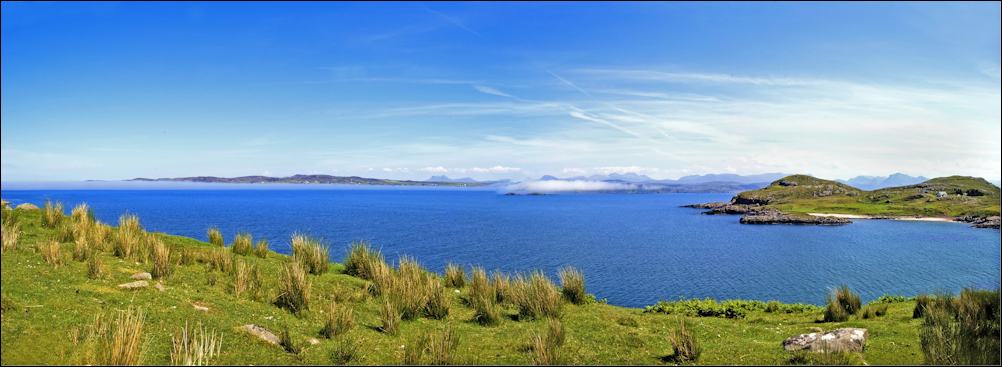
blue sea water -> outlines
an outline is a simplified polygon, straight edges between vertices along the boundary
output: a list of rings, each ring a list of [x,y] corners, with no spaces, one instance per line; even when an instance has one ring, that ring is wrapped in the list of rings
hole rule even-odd
[[[102,190],[86,189],[3,190],[2,196],[13,203],[30,202],[40,205],[46,200],[62,201],[68,209],[79,202],[87,202],[100,220],[114,224],[123,212],[137,213],[146,229],[203,239],[209,226],[219,226],[228,242],[236,232],[246,231],[270,241],[272,250],[289,253],[288,237],[296,231],[318,236],[331,245],[332,259],[342,259],[351,240],[369,240],[393,261],[400,255],[411,255],[428,268],[440,272],[448,262],[523,273],[539,268],[555,279],[560,266],[576,266],[586,274],[588,290],[612,304],[639,307],[665,299],[684,297],[738,298],[822,304],[827,290],[845,283],[867,300],[886,294],[912,295],[940,291],[956,292],[964,287],[997,288],[1000,283],[1000,231],[973,228],[957,223],[858,220],[851,225],[835,227],[775,225],[767,226],[740,225],[737,216],[707,216],[697,210],[678,207],[683,204],[727,200],[730,194],[577,194],[534,196],[506,196],[487,190],[390,188],[376,189],[343,188],[299,189],[282,186],[247,189],[206,189],[195,186],[184,189]]]

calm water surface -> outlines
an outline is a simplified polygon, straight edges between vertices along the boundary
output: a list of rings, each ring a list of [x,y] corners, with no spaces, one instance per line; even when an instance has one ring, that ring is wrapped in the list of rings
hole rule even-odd
[[[350,240],[369,240],[393,261],[400,255],[410,255],[432,270],[441,271],[447,263],[474,264],[511,273],[542,269],[554,278],[558,268],[571,264],[585,272],[588,290],[616,305],[642,306],[680,297],[740,298],[823,304],[825,291],[845,282],[868,300],[886,293],[908,295],[927,292],[958,290],[970,286],[995,289],[1000,283],[1000,231],[974,228],[954,223],[863,220],[841,227],[739,225],[737,216],[709,216],[678,206],[689,203],[728,200],[730,194],[582,194],[539,196],[503,196],[492,191],[405,189],[291,189],[279,187],[267,189],[105,190],[3,190],[3,197],[15,204],[28,201],[39,205],[48,199],[62,201],[68,208],[86,201],[102,221],[116,224],[118,216],[125,212],[138,213],[146,229],[203,239],[208,226],[218,225],[229,242],[235,232],[246,231],[270,241],[272,250],[289,253],[288,238],[296,230],[320,237],[331,245],[333,259],[341,260]]]

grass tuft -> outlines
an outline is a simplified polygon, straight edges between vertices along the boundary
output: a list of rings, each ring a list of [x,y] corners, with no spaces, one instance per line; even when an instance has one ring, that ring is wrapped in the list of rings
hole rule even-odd
[[[574,304],[578,305],[586,303],[588,299],[585,289],[585,282],[583,273],[575,268],[571,267],[565,267],[559,271],[559,277],[562,288],[562,293],[565,299]]]
[[[115,240],[113,244],[113,251],[116,256],[125,259],[132,259],[140,252],[140,248],[145,240],[144,235],[144,230],[140,224],[138,216],[130,214],[125,214],[120,217],[119,224]]]
[[[238,233],[234,238],[232,246],[232,250],[234,254],[241,255],[249,255],[252,250],[252,236],[248,233]]]
[[[173,271],[174,264],[171,260],[170,255],[170,249],[163,241],[156,237],[150,236],[151,248],[151,256],[152,268],[150,272],[153,278],[160,279],[168,277]]]
[[[401,320],[401,314],[396,309],[390,301],[384,301],[379,311],[379,315],[381,323],[380,330],[385,333],[391,335],[397,335],[399,331],[399,327]]]
[[[200,325],[190,329],[187,321],[184,326],[175,332],[172,338],[172,346],[170,356],[171,365],[196,366],[202,366],[209,365],[213,359],[221,353],[222,339],[222,335],[218,334],[213,331],[208,331]]]
[[[458,289],[464,287],[466,282],[466,277],[465,272],[462,267],[451,263],[446,266],[444,275],[445,281],[445,286]]]
[[[382,254],[377,250],[373,250],[367,242],[353,242],[344,261],[345,270],[345,274],[355,276],[367,280],[374,281],[376,276],[375,272],[380,271],[377,267],[387,267]]]
[[[245,294],[249,294],[252,299],[259,299],[263,284],[259,268],[255,265],[252,265],[241,259],[234,261],[234,266],[232,274],[232,292],[236,298],[240,298]]]
[[[287,326],[280,335],[279,345],[288,353],[299,355],[302,350],[298,342],[294,339],[289,330]]]
[[[440,280],[436,278],[429,281],[427,288],[428,296],[424,312],[425,316],[434,319],[443,319],[448,316],[450,309],[450,301],[448,291],[442,284]]]
[[[323,245],[317,240],[302,234],[293,234],[291,244],[294,259],[302,264],[305,270],[310,274],[319,275],[326,273],[329,266],[329,250],[327,246]]]
[[[311,282],[308,278],[306,272],[300,263],[292,261],[286,264],[281,274],[279,285],[279,295],[275,302],[277,306],[284,308],[297,315],[309,308],[309,299],[312,286]]]
[[[51,240],[46,243],[38,245],[39,252],[46,263],[55,267],[59,267],[62,263],[61,248],[60,243],[54,240]]]
[[[268,241],[264,239],[259,239],[254,248],[254,254],[258,257],[263,259],[267,257],[269,250]]]
[[[518,275],[511,283],[512,302],[519,308],[519,318],[526,318],[537,319],[545,317],[559,317],[562,312],[562,296],[550,279],[546,277],[541,271],[534,271],[528,279],[523,275]]]
[[[357,347],[355,340],[351,337],[346,335],[336,339],[331,349],[330,356],[331,362],[336,365],[345,365],[357,359]]]
[[[3,209],[4,215],[2,219],[2,252],[5,252],[16,249],[22,234],[20,223],[10,209]]]
[[[845,284],[834,290],[833,293],[826,297],[827,303],[824,313],[823,322],[842,322],[848,320],[849,316],[857,313],[861,307],[861,302],[859,296],[851,291]]]
[[[920,331],[920,343],[926,364],[953,365],[1000,365],[1000,359],[1000,303],[1000,294],[998,290],[991,291],[964,289],[958,297],[942,295],[928,302],[923,310],[924,318]]]
[[[562,323],[559,319],[554,318],[548,321],[546,335],[540,334],[534,335],[531,342],[532,348],[532,354],[531,358],[534,365],[553,365],[562,364],[561,348],[565,341],[565,330]]]
[[[677,326],[669,331],[668,336],[668,340],[673,350],[672,359],[681,362],[692,362],[697,360],[701,356],[702,348],[694,334],[688,325],[685,319],[680,318],[677,322]]]
[[[330,339],[343,334],[347,333],[350,329],[354,327],[354,321],[353,310],[348,306],[339,306],[336,302],[332,300],[325,316],[325,323],[319,334],[323,337]]]
[[[41,219],[42,226],[48,228],[56,228],[63,220],[65,216],[63,204],[60,202],[45,201]]]
[[[87,264],[87,277],[90,279],[98,279],[103,277],[105,271],[103,263],[98,253],[93,253],[88,257]]]
[[[218,227],[212,226],[207,231],[207,236],[210,244],[215,245],[219,247],[225,247],[223,236]]]

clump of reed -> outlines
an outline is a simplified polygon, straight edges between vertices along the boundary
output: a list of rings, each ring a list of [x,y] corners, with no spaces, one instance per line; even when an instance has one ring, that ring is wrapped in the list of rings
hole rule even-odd
[[[224,247],[225,245],[223,236],[218,227],[212,226],[207,231],[207,236],[210,244],[215,245],[220,247]]]
[[[548,321],[547,326],[546,334],[535,334],[532,338],[531,344],[532,346],[532,363],[538,365],[553,365],[562,364],[561,348],[565,342],[566,334],[563,324],[559,319],[553,318]]]
[[[67,221],[62,221],[56,225],[56,229],[53,238],[62,243],[74,241],[74,226],[71,222]]]
[[[496,299],[495,289],[491,285],[484,268],[478,266],[472,268],[470,279],[469,298],[474,299],[482,297],[488,299]]]
[[[357,359],[357,348],[358,348],[353,337],[346,335],[336,339],[333,344],[330,354],[330,359],[333,364],[338,365],[345,365]]]
[[[107,224],[95,221],[87,232],[87,238],[89,246],[95,249],[104,251],[108,250],[108,241],[112,233],[112,227]]]
[[[261,292],[263,283],[260,271],[256,265],[252,265],[242,259],[238,259],[234,263],[232,274],[232,292],[236,298],[240,298],[245,294],[249,294],[252,299],[259,299]]]
[[[150,272],[153,278],[158,279],[166,278],[172,273],[174,264],[171,260],[170,253],[171,253],[170,249],[161,239],[151,236],[150,235],[151,250],[150,257],[152,264],[152,268]]]
[[[861,317],[864,319],[868,319],[883,316],[887,313],[888,305],[886,304],[871,304],[864,307],[861,312]]]
[[[22,233],[21,227],[16,215],[13,214],[13,210],[7,209],[3,209],[2,228],[2,252],[4,252],[16,249]]]
[[[308,273],[316,275],[320,275],[327,272],[329,265],[329,248],[321,243],[317,240],[302,234],[294,234],[291,241],[291,245],[293,252],[293,257],[296,261],[300,262]]]
[[[62,263],[61,248],[60,243],[54,240],[47,241],[49,242],[38,245],[38,249],[44,261],[48,264],[54,267],[59,267]]]
[[[284,308],[297,315],[309,308],[309,301],[312,285],[303,266],[299,262],[291,261],[284,266],[279,283],[279,294],[275,302],[277,306]]]
[[[344,261],[345,271],[346,274],[358,277],[367,280],[374,281],[377,275],[376,272],[382,272],[387,267],[383,255],[377,250],[372,249],[368,242],[353,242]]]
[[[232,246],[232,250],[234,254],[243,255],[249,255],[252,251],[252,236],[248,233],[239,233],[235,235]]]
[[[60,202],[56,202],[46,201],[42,212],[41,221],[43,227],[50,228],[56,228],[63,220],[65,216],[63,204]]]
[[[826,297],[827,303],[824,313],[823,322],[839,322],[846,321],[850,315],[856,314],[861,308],[861,302],[859,296],[851,291],[846,284],[834,289],[833,293]]]
[[[92,326],[89,335],[90,345],[93,349],[93,361],[89,364],[106,365],[139,365],[141,361],[142,336],[145,319],[145,314],[140,310],[129,309],[118,312],[114,320],[107,324],[99,314]]]
[[[571,267],[565,267],[560,270],[558,274],[561,284],[563,297],[570,302],[577,305],[583,304],[588,301],[588,297],[585,288],[584,274],[575,268]]]
[[[399,331],[399,327],[401,320],[401,315],[390,301],[386,300],[383,303],[379,311],[379,315],[381,323],[380,330],[385,333],[391,335],[397,335]]]
[[[90,240],[89,232],[91,232],[95,222],[92,212],[86,202],[78,205],[71,210],[70,223],[73,240],[77,242],[83,241],[85,242]]]
[[[211,330],[207,330],[200,324],[196,327],[190,328],[186,321],[184,327],[178,329],[172,336],[172,346],[170,354],[171,365],[196,366],[202,366],[209,365],[213,359],[220,354],[222,343],[222,335]]]
[[[559,317],[562,312],[562,296],[550,279],[546,277],[541,271],[535,271],[528,278],[520,274],[512,281],[510,289],[512,301],[519,309],[519,318],[526,318],[537,319],[544,317]]]
[[[688,325],[685,319],[679,318],[676,322],[676,327],[670,330],[667,337],[670,344],[673,350],[672,359],[679,362],[689,362],[696,361],[702,352],[702,348],[697,339],[694,333]]]
[[[299,355],[302,350],[298,342],[294,339],[289,330],[287,326],[280,335],[279,344],[286,352]]]
[[[264,239],[259,239],[254,248],[254,254],[258,257],[263,259],[267,257],[268,251],[268,241]]]
[[[444,275],[445,283],[445,287],[458,288],[456,289],[465,287],[466,277],[465,272],[462,267],[451,263],[446,266]]]
[[[320,331],[320,336],[330,339],[344,334],[354,327],[354,319],[352,307],[338,305],[334,300],[332,300],[325,316],[325,322],[323,327]]]
[[[113,251],[116,256],[125,259],[131,259],[141,252],[140,247],[144,245],[145,235],[143,228],[140,224],[138,216],[130,214],[120,216],[118,230],[115,234],[115,240],[113,244]]]
[[[969,365],[998,365],[1000,361],[1000,322],[1002,315],[1000,308],[1000,295],[999,290],[990,291],[984,290],[964,289],[959,296],[941,295],[926,302],[923,312],[924,319],[919,333],[921,346],[926,363],[944,365],[950,364]]]
[[[924,317],[926,308],[936,299],[928,295],[923,295],[916,296],[915,300],[916,304],[913,310],[913,318],[919,318]]]
[[[495,270],[492,274],[491,279],[491,286],[494,290],[496,302],[501,303],[509,302],[511,298],[511,280],[510,276],[499,271]]]
[[[74,261],[86,261],[88,256],[91,254],[91,249],[88,243],[88,239],[85,237],[79,237],[74,240],[73,247],[73,252],[72,257]]]

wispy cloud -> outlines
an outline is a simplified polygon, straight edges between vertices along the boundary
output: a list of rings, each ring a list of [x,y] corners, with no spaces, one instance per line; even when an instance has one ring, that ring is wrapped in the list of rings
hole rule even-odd
[[[424,7],[425,10],[437,16],[441,19],[469,33],[477,36],[482,37],[480,33],[467,26],[463,20],[457,17],[451,16],[439,11],[432,9],[428,7]]]
[[[627,190],[636,188],[636,186],[631,184],[578,180],[569,181],[563,180],[549,180],[547,181],[530,181],[522,182],[506,186],[502,191],[512,193],[555,193],[578,192],[615,191],[616,190]]]
[[[480,85],[473,85],[473,88],[479,92],[491,95],[506,97],[511,98],[516,98],[511,95],[492,87]]]

